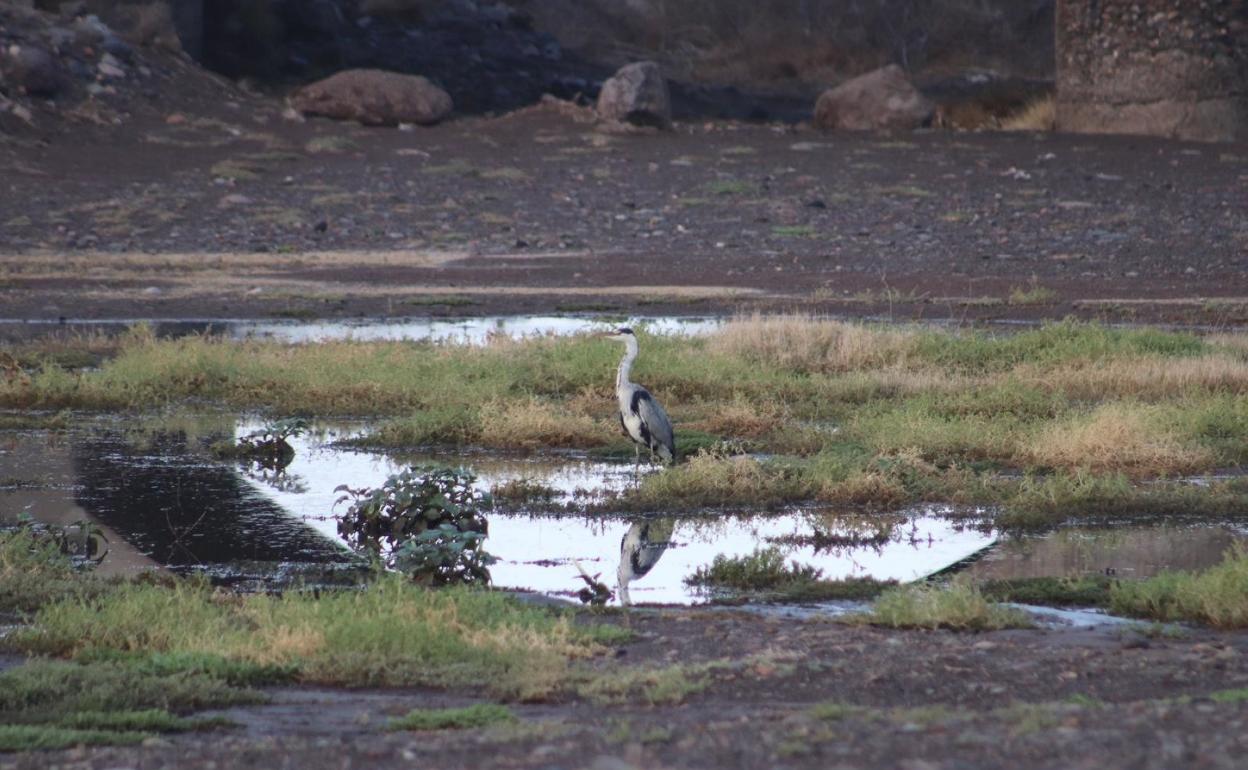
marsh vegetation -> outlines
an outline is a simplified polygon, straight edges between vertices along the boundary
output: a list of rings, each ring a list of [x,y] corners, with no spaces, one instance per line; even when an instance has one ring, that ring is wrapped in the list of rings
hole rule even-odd
[[[1185,478],[1240,466],[1248,449],[1248,348],[1239,335],[1212,336],[1063,322],[1010,334],[853,324],[802,317],[746,317],[703,337],[650,336],[635,372],[668,404],[689,461],[620,494],[610,505],[635,510],[691,510],[728,506],[770,507],[802,500],[886,506],[935,501],[994,506],[1001,524],[1044,526],[1078,515],[1133,513],[1231,515],[1248,499],[1248,484],[1231,476],[1193,487]],[[612,414],[611,373],[617,352],[611,345],[588,337],[492,338],[482,345],[343,341],[304,345],[194,337],[161,340],[138,327],[97,367],[69,367],[64,342],[48,355],[23,350],[20,367],[0,385],[0,404],[18,409],[146,410],[206,404],[273,415],[378,416],[382,421],[356,442],[371,447],[468,446],[515,450],[570,448],[612,453],[625,447]]]

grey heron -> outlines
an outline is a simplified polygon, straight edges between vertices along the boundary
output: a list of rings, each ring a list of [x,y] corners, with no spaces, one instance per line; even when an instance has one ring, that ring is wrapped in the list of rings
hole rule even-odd
[[[621,541],[621,560],[617,571],[618,585],[618,594],[622,605],[627,606],[631,604],[628,587],[630,583],[646,575],[654,566],[665,551],[670,547],[675,525],[675,519],[634,520]]]
[[[640,465],[640,448],[645,447],[650,451],[652,457],[656,456],[665,463],[672,464],[676,458],[674,435],[670,420],[662,407],[645,388],[630,381],[629,376],[632,365],[639,352],[637,338],[630,327],[621,327],[604,335],[625,342],[626,350],[617,370],[616,389],[621,426],[635,444],[635,474]]]

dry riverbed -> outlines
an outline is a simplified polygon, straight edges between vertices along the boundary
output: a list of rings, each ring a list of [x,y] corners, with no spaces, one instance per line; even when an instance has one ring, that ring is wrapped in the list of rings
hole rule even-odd
[[[123,127],[75,125],[63,135],[0,142],[0,285],[6,316],[15,318],[200,317],[388,317],[570,311],[702,313],[749,309],[793,309],[842,315],[957,320],[1077,317],[1224,325],[1248,320],[1248,224],[1242,194],[1248,175],[1248,149],[1133,138],[931,131],[885,136],[821,133],[796,127],[724,123],[684,124],[661,136],[602,132],[579,107],[538,107],[500,118],[471,118],[413,132],[283,120],[275,102],[215,95],[170,115],[136,112]]]

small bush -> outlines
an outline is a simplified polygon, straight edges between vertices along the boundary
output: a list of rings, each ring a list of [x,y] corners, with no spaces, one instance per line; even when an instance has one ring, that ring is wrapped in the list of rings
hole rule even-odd
[[[471,473],[429,466],[412,468],[391,476],[377,489],[353,489],[343,484],[335,490],[346,492],[337,502],[352,502],[338,524],[339,533],[353,546],[408,574],[416,581],[433,585],[456,583],[489,583],[488,567],[496,560],[481,547],[489,528],[482,512],[491,505],[491,498],[472,487],[476,477]]]

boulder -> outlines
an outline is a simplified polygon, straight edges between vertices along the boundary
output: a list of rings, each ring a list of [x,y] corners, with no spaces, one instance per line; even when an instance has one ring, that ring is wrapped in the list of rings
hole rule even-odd
[[[55,96],[66,84],[65,74],[59,60],[48,51],[32,45],[14,45],[9,46],[7,51],[0,53],[0,67],[3,71],[5,81],[17,87],[27,95],[48,97]]]
[[[654,62],[644,61],[626,65],[603,84],[597,103],[597,111],[600,118],[609,121],[662,128],[668,128],[671,124],[671,106],[669,92],[660,67]]]
[[[357,69],[344,71],[301,88],[292,97],[292,105],[302,113],[323,116],[341,120],[353,120],[368,125],[396,125],[402,123],[432,125],[444,119],[453,110],[453,103],[448,93],[424,77],[371,69]]]
[[[910,129],[918,127],[930,119],[935,106],[919,93],[899,66],[889,65],[850,80],[821,94],[815,105],[814,123],[818,128],[858,130],[897,129]]]

